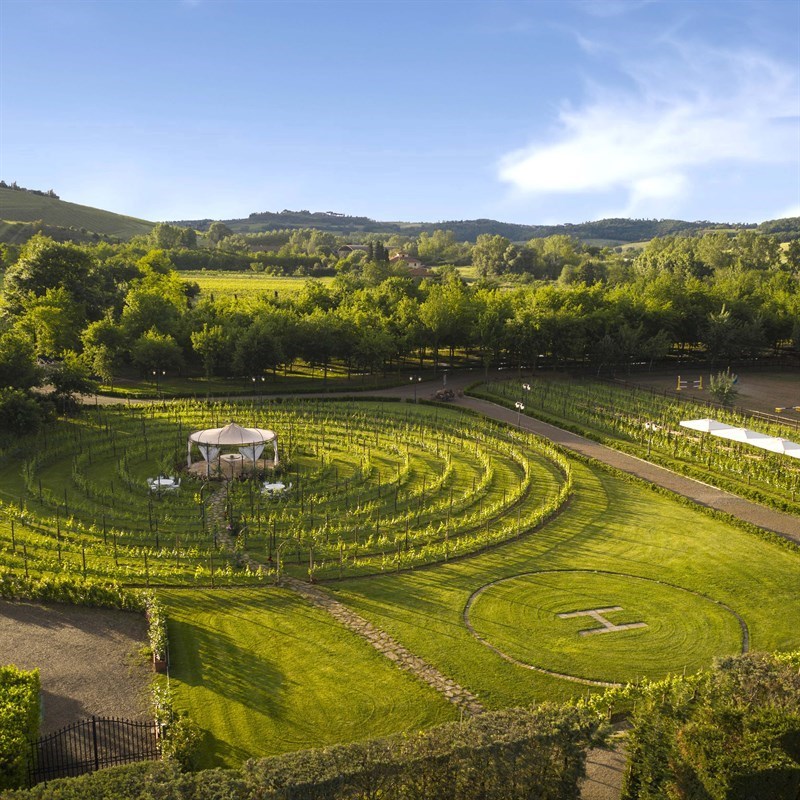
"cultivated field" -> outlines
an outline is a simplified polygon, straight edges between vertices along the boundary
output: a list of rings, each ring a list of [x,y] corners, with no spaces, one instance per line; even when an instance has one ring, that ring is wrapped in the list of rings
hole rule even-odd
[[[239,300],[256,299],[262,296],[278,299],[286,299],[294,296],[300,292],[308,281],[308,277],[277,276],[256,272],[204,271],[184,271],[180,273],[181,278],[198,283],[203,295],[212,295],[217,298],[224,297],[235,297]],[[325,285],[330,285],[334,278],[325,277],[314,279]]]
[[[624,681],[699,669],[721,654],[800,648],[800,558],[797,548],[755,535],[656,492],[559,452],[527,434],[454,409],[403,403],[298,401],[209,405],[189,402],[92,409],[4,452],[0,470],[0,565],[19,573],[111,577],[127,585],[155,585],[169,612],[170,682],[179,708],[187,710],[205,732],[201,763],[230,766],[250,757],[419,728],[459,716],[459,707],[318,606],[311,604],[290,585],[276,585],[280,574],[323,584],[321,590],[490,708],[578,697]],[[179,492],[150,493],[145,478],[180,471],[190,431],[230,421],[276,429],[283,463],[276,477],[293,486],[288,494],[270,500],[255,479],[206,485],[184,473]],[[708,453],[688,438],[682,457],[708,469]],[[585,401],[542,391],[562,412]],[[610,402],[630,417],[634,413],[615,396]],[[642,428],[618,420],[621,432]]]
[[[53,226],[81,228],[94,232],[121,238],[128,239],[136,235],[147,235],[153,227],[155,223],[49,197],[36,195],[26,191],[0,188],[0,219],[11,221],[30,222],[37,220],[46,220],[47,224]]]

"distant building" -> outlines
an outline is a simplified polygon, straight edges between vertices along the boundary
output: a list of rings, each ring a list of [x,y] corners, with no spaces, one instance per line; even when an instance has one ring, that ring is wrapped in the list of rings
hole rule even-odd
[[[397,265],[403,264],[412,269],[427,269],[421,260],[415,257],[402,253],[398,253],[389,258],[390,264]]]
[[[369,246],[365,244],[344,244],[337,250],[339,258],[345,258],[352,253],[357,251],[368,252],[369,250]]]

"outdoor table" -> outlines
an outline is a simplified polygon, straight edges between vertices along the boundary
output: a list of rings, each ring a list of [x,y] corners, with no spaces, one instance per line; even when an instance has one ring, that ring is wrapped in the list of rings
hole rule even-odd
[[[159,476],[158,478],[152,479],[148,479],[148,483],[152,491],[156,491],[177,488],[177,485],[174,479],[169,477]]]

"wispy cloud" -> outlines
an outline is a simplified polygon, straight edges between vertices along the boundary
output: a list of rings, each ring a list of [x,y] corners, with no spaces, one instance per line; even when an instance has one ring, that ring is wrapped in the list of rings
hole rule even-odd
[[[625,192],[628,205],[618,213],[633,215],[657,201],[661,203],[677,202],[691,191],[697,170],[710,166],[790,163],[797,169],[800,156],[798,145],[800,98],[795,70],[761,54],[685,46],[669,42],[670,58],[621,66],[634,86],[626,90],[590,87],[590,100],[581,107],[563,106],[552,137],[506,155],[499,164],[499,177],[524,194],[535,195]]]

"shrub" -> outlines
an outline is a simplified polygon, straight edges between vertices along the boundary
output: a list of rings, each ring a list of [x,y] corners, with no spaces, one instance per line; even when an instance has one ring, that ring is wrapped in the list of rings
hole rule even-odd
[[[25,577],[0,569],[0,597],[12,600],[19,600],[23,599],[52,602],[140,611],[144,609],[142,593],[138,591],[125,589],[113,581],[101,581],[65,575],[47,575],[37,578]]]
[[[800,652],[792,655],[748,654],[719,660],[712,670],[694,676],[671,679],[638,687],[628,747],[629,762],[622,796],[623,800],[645,800],[649,798],[680,797],[689,800],[794,800],[800,795]]]
[[[27,778],[29,740],[37,738],[38,734],[40,709],[39,704],[40,682],[38,670],[24,671],[11,666],[0,667],[0,789],[14,788],[25,785]]]

